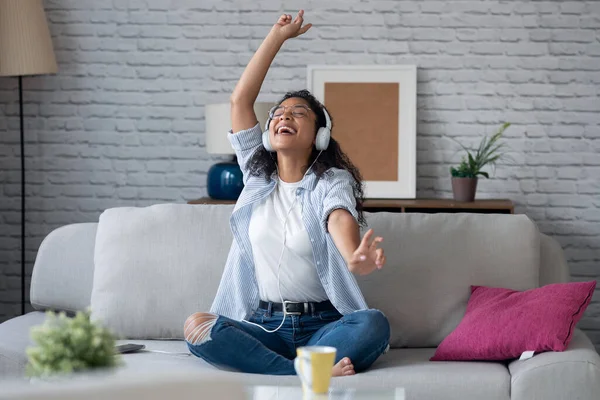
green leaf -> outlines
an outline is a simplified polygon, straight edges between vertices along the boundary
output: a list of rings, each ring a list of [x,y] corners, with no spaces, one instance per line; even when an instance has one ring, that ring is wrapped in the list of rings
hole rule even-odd
[[[489,164],[493,164],[492,165],[503,156],[503,153],[501,153],[489,158],[485,159],[485,165]]]
[[[472,174],[476,174],[479,168],[478,169],[478,164],[473,158],[471,154],[469,152],[468,156],[469,162],[469,170],[471,173]]]
[[[471,153],[468,153],[468,157],[469,165],[471,168],[475,166],[476,165],[475,161],[472,156]]]
[[[485,148],[487,145],[487,137],[484,137],[481,141],[479,145],[477,150],[476,157],[478,159],[480,159],[483,153]]]

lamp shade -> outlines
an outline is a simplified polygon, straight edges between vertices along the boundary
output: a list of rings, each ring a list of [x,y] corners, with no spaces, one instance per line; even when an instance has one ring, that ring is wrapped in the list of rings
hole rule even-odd
[[[231,117],[230,113],[231,105],[228,103],[220,103],[216,104],[206,104],[205,109],[206,143],[206,149],[209,154],[228,154],[233,155],[235,153],[227,137],[227,133],[231,128]],[[270,109],[277,103],[259,102],[254,103],[254,110],[262,131],[267,120]]]
[[[57,66],[42,0],[0,0],[0,76],[21,76],[53,73],[57,73]]]

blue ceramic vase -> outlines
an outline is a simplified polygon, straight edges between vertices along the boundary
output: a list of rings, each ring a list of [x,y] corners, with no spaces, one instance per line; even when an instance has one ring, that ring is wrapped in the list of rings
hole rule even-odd
[[[214,165],[209,169],[207,179],[207,188],[208,194],[211,198],[221,200],[237,200],[244,186],[243,181],[243,174],[237,162],[231,161],[233,162],[220,162]]]

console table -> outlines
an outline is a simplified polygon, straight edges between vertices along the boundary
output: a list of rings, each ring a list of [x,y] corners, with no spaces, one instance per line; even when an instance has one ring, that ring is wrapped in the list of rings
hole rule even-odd
[[[472,202],[458,202],[450,199],[369,199],[364,201],[363,205],[366,212],[398,212],[402,213],[407,212],[438,213],[442,212],[447,213],[453,213],[462,212],[491,214],[495,213],[504,214],[514,214],[514,205],[512,201],[507,199],[486,199],[476,200]],[[235,204],[235,201],[217,200],[207,197],[189,201],[188,204]]]

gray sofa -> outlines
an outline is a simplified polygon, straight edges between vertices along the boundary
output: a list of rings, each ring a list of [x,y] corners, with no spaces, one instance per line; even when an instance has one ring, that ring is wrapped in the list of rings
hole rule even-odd
[[[543,399],[600,399],[600,358],[590,340],[581,330],[577,330],[567,351],[541,353],[526,361],[488,362],[430,362],[436,346],[457,326],[465,312],[470,285],[484,285],[524,290],[552,283],[569,281],[569,272],[562,250],[556,241],[540,233],[534,223],[524,215],[440,214],[395,214],[382,212],[367,214],[368,225],[383,237],[387,263],[383,270],[357,279],[370,307],[381,309],[389,318],[392,330],[391,350],[378,359],[370,370],[352,377],[334,378],[331,384],[336,387],[404,387],[408,399],[513,399],[520,400]],[[95,246],[101,222],[68,225],[51,232],[40,246],[33,271],[31,297],[35,311],[0,324],[0,376],[22,375],[26,364],[25,348],[30,344],[28,332],[32,326],[42,323],[45,309],[76,311],[90,306],[94,282]],[[182,205],[165,213],[191,212],[207,224],[195,224],[198,246],[207,249],[207,261],[196,264],[205,269],[201,288],[196,294],[202,301],[180,311],[178,293],[157,293],[163,302],[172,302],[175,324],[183,323],[187,314],[196,311],[197,304],[209,305],[216,291],[232,238],[228,220],[234,206]],[[297,376],[278,377],[220,371],[188,354],[187,348],[181,337],[170,340],[151,340],[145,336],[120,342],[144,343],[148,349],[166,352],[143,352],[125,355],[123,371],[183,370],[228,377],[250,384],[299,385]],[[143,236],[144,232],[130,231],[129,235]]]

